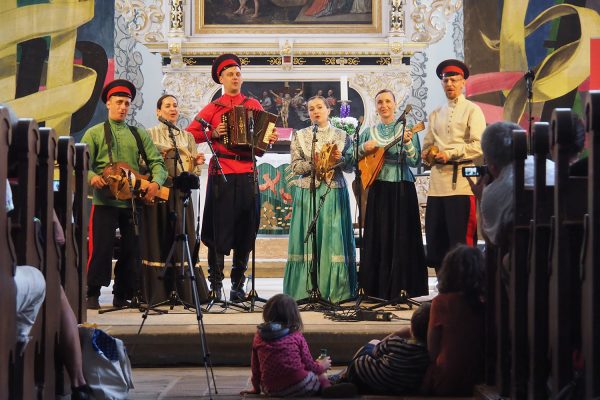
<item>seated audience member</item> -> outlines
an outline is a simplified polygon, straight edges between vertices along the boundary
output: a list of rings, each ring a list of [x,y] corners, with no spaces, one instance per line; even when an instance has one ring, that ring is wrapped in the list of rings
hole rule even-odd
[[[31,266],[22,265],[16,267],[14,279],[16,290],[16,321],[18,350],[23,352],[30,338],[29,334],[44,300],[46,286],[44,276],[40,270]],[[76,318],[61,285],[60,290],[60,346],[59,351],[70,378],[72,387],[71,400],[77,400],[94,399],[91,388],[87,385],[83,373],[82,355]],[[12,199],[12,192],[8,180],[6,186],[6,211],[10,212],[15,208]],[[55,230],[55,237],[64,244],[64,233],[60,224],[54,224]]]
[[[360,392],[387,395],[403,395],[417,391],[420,387],[429,363],[429,355],[427,349],[427,333],[431,303],[424,303],[412,314],[410,327],[392,334],[381,340],[372,340],[358,351],[348,367],[338,375],[330,376],[331,383],[342,382],[350,382],[356,385]]]
[[[263,309],[263,324],[259,325],[253,341],[251,364],[252,375],[251,379],[253,390],[245,391],[241,395],[249,393],[256,394],[263,393],[273,397],[300,397],[316,395],[320,393],[324,397],[352,397],[356,392],[356,388],[350,384],[331,386],[325,373],[331,366],[331,357],[325,357],[313,360],[305,339],[301,332],[303,326],[301,317],[295,300],[286,294],[277,294],[269,299]]]
[[[483,299],[485,280],[485,273],[483,255],[479,249],[460,244],[445,256],[438,277],[438,295],[432,299],[428,331],[427,345],[431,362],[425,377],[423,388],[427,394],[439,396],[468,396],[472,395],[474,385],[481,382],[483,369],[484,306]]]
[[[482,231],[485,237],[492,243],[498,246],[505,246],[508,241],[508,229],[512,220],[513,210],[513,189],[514,185],[513,170],[513,151],[512,130],[521,129],[518,125],[510,122],[497,122],[488,126],[483,133],[481,143],[483,153],[487,166],[487,173],[475,185],[472,180],[468,178],[472,186],[474,194],[480,201],[480,212]]]

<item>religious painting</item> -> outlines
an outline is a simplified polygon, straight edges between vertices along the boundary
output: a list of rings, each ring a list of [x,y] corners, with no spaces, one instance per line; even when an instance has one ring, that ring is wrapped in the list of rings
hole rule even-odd
[[[321,34],[334,33],[381,33],[381,0],[195,0],[195,33],[199,34],[218,33],[224,34],[239,33],[271,33],[276,34],[299,33],[317,33]]]
[[[353,117],[359,120],[364,114],[364,105],[361,97],[354,89],[348,88],[347,93],[348,101],[343,102],[340,98],[341,89],[339,81],[275,81],[263,82],[245,81],[242,87],[242,93],[259,101],[265,110],[279,116],[276,124],[277,128],[288,128],[294,130],[305,128],[311,124],[308,114],[307,102],[312,96],[319,95],[325,98],[331,109],[330,117]],[[214,96],[213,100],[221,96],[220,92]]]

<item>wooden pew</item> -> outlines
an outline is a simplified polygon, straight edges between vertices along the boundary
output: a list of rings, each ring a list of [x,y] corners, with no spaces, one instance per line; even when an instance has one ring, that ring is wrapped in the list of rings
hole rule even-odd
[[[87,321],[86,293],[87,279],[88,243],[87,244],[89,218],[88,203],[88,187],[89,153],[87,148],[87,144],[79,143],[75,145],[75,192],[73,210],[75,226],[75,238],[78,250],[77,264],[78,268],[79,290],[79,305],[75,314],[79,323]]]
[[[527,296],[527,281],[529,237],[529,229],[533,211],[533,191],[524,187],[525,163],[527,156],[527,133],[522,130],[513,130],[514,180],[513,201],[514,207],[512,229],[512,239],[510,247],[510,265],[508,291],[510,331],[510,348],[511,372],[510,376],[511,388],[510,394],[512,399],[518,399],[525,398],[527,393],[528,361],[527,342],[527,314],[526,310]]]
[[[16,178],[17,183],[13,189],[13,197],[15,208],[12,218],[12,234],[18,265],[30,265],[41,269],[42,262],[42,252],[37,233],[41,229],[39,222],[35,222],[36,176],[37,159],[39,151],[39,135],[37,123],[31,119],[19,119],[13,127],[13,139],[9,152],[9,165],[14,173],[10,178]],[[43,387],[43,365],[42,318],[37,318],[30,334],[32,338],[28,344],[23,355],[18,357],[17,378],[22,378],[20,382],[16,384],[14,398],[32,399],[40,395]],[[18,372],[23,368],[22,373]]]
[[[528,397],[533,399],[544,398],[547,394],[547,381],[550,368],[548,350],[548,316],[549,244],[551,239],[550,222],[553,211],[553,196],[554,186],[546,186],[546,159],[550,152],[550,125],[545,122],[539,122],[534,125],[532,135],[532,144],[534,155],[533,217],[530,228],[530,243],[528,299],[527,301],[529,349],[529,374]]]
[[[14,371],[16,332],[15,318],[16,314],[16,306],[15,302],[16,294],[14,279],[15,256],[11,238],[9,231],[10,227],[10,221],[4,208],[0,215],[0,248],[4,249],[0,253],[0,311],[3,317],[0,326],[0,400],[8,400],[11,387],[11,371]],[[0,205],[4,206],[6,199],[6,190],[8,166],[8,150],[11,142],[12,132],[8,110],[0,105]]]
[[[44,375],[40,378],[44,383],[44,398],[51,398],[55,396],[56,390],[55,383],[57,366],[55,361],[58,348],[60,325],[60,268],[57,244],[55,238],[53,222],[54,206],[54,193],[53,189],[54,171],[54,163],[56,158],[57,138],[55,131],[50,128],[39,128],[40,140],[39,166],[37,170],[36,201],[42,225],[42,234],[44,238],[42,271],[45,277],[46,285],[46,294],[45,301],[40,313],[43,325],[43,361],[44,368],[37,373]]]
[[[552,241],[549,304],[549,341],[552,360],[551,365],[551,394],[556,397],[573,379],[573,354],[579,345],[580,333],[580,286],[579,261],[583,238],[583,221],[587,206],[587,178],[569,176],[569,155],[564,146],[573,141],[574,130],[570,109],[555,109],[552,116],[551,126],[555,167],[554,214],[552,220]]]
[[[586,252],[583,254],[585,265],[583,270],[582,285],[582,349],[585,365],[585,398],[596,398],[600,396],[600,343],[598,339],[600,332],[600,273],[598,269],[600,262],[600,91],[591,91],[588,96],[585,107],[586,131],[589,146],[588,207]]]
[[[75,178],[74,174],[75,156],[75,146],[73,138],[69,136],[61,136],[58,140],[58,161],[60,177],[59,180],[59,189],[55,194],[56,213],[64,231],[66,242],[62,251],[61,264],[61,281],[67,297],[72,308],[78,317],[79,310],[80,297],[79,287],[79,273],[77,265],[77,245],[74,234],[73,225],[73,195],[75,188]]]

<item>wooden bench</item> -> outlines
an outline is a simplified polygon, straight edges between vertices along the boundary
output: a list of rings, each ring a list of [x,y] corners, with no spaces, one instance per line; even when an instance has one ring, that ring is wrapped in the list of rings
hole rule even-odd
[[[551,126],[553,149],[553,158],[555,163],[554,211],[552,219],[551,262],[549,296],[549,344],[551,356],[551,394],[556,397],[573,379],[573,356],[575,351],[579,350],[580,332],[580,294],[580,255],[583,239],[583,221],[587,208],[587,177],[569,177],[569,164],[571,155],[566,147],[573,141],[574,131],[570,109],[555,109],[552,115]]]
[[[547,394],[547,381],[550,369],[548,350],[548,318],[549,252],[551,236],[550,222],[553,211],[553,195],[554,187],[546,185],[546,159],[550,152],[550,125],[545,122],[539,122],[534,125],[532,135],[532,145],[534,157],[533,217],[530,228],[531,235],[529,245],[529,276],[527,308],[528,317],[529,371],[528,398],[544,398]]]
[[[510,246],[509,279],[508,289],[510,332],[510,348],[511,372],[510,376],[511,388],[510,392],[511,398],[517,399],[526,397],[528,372],[527,317],[527,276],[528,270],[530,222],[533,215],[533,190],[525,188],[525,161],[528,155],[527,134],[524,130],[513,130],[513,138],[514,170],[512,240]]]
[[[16,313],[16,291],[14,279],[15,256],[10,233],[10,221],[6,212],[1,212],[0,217],[0,248],[4,249],[0,253],[0,311],[3,317],[0,326],[0,399],[4,400],[9,398],[13,383],[11,379],[11,371],[14,371],[16,335],[16,327],[15,323]],[[0,105],[0,205],[6,204],[6,191],[8,167],[8,152],[12,136],[12,132],[8,110]]]
[[[38,161],[36,193],[36,207],[39,213],[41,221],[43,241],[43,258],[42,269],[46,283],[46,297],[41,312],[43,327],[43,356],[44,360],[43,377],[44,387],[43,385],[44,398],[51,398],[55,396],[56,390],[56,376],[55,371],[61,366],[56,364],[59,341],[60,323],[60,292],[61,288],[60,277],[60,266],[58,249],[55,237],[53,220],[54,212],[54,168],[57,146],[57,137],[55,131],[50,128],[39,128],[40,142],[40,151]]]
[[[42,251],[38,236],[41,226],[35,214],[37,157],[39,153],[39,135],[37,123],[31,119],[19,119],[13,127],[13,139],[9,151],[9,177],[16,183],[13,187],[13,199],[15,207],[12,217],[12,239],[15,246],[17,265],[29,265],[42,269]],[[17,357],[16,377],[19,381],[15,385],[15,392],[11,395],[16,398],[32,399],[42,395],[44,370],[42,326],[42,318],[37,318],[30,334],[32,338],[25,349],[25,353]]]
[[[600,273],[598,269],[600,262],[600,91],[591,91],[588,96],[585,107],[586,133],[589,147],[588,207],[588,215],[586,219],[586,228],[587,234],[585,251],[582,258],[585,264],[583,269],[582,282],[582,349],[585,365],[585,398],[596,398],[600,396],[600,343],[598,339],[600,332]]]
[[[63,136],[58,138],[58,152],[57,156],[59,169],[59,188],[55,195],[56,212],[64,231],[66,241],[62,250],[61,267],[61,280],[68,300],[76,316],[80,314],[79,310],[80,304],[79,274],[77,262],[77,242],[75,238],[73,227],[73,194],[75,190],[75,177],[74,173],[75,159],[75,146],[73,137]]]
[[[75,145],[75,189],[73,209],[76,243],[78,251],[77,261],[78,279],[78,308],[74,311],[79,323],[87,321],[86,293],[87,279],[88,245],[87,241],[88,233],[89,216],[88,203],[88,188],[89,152],[86,144],[79,143]]]

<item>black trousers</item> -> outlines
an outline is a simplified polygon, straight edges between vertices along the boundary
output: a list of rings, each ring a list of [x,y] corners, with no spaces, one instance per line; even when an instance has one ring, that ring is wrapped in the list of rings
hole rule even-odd
[[[132,209],[107,206],[93,205],[91,213],[89,227],[89,254],[87,270],[88,297],[100,296],[100,287],[109,285],[111,280],[113,251],[115,238],[115,229],[119,228],[121,237],[120,242],[120,253],[114,269],[115,280],[112,292],[117,296],[123,298],[131,298],[140,287],[139,282],[140,271],[139,258],[139,247],[138,240],[135,236]]]
[[[476,205],[474,196],[463,195],[438,197],[429,196],[427,200],[427,205],[425,221],[425,227],[427,244],[426,251],[428,265],[438,270],[441,266],[442,260],[449,251],[458,244],[463,243],[472,246],[476,246],[477,241]]]

